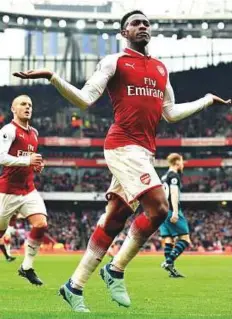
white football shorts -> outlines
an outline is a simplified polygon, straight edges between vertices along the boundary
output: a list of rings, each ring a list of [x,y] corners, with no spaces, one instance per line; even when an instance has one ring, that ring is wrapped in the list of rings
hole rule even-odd
[[[0,193],[0,230],[4,230],[7,229],[9,222],[11,218],[15,213],[20,213],[24,219],[30,216],[30,215],[39,214],[47,215],[46,208],[43,200],[37,190],[33,190],[33,191],[26,195],[20,195],[8,194]]]
[[[140,146],[134,145],[127,145],[129,146],[120,147],[111,150],[105,149],[104,152],[105,159],[109,169],[113,175],[110,187],[109,188],[106,193],[106,198],[109,199],[109,194],[113,193],[118,195],[124,202],[130,206],[133,211],[134,211],[138,208],[139,204],[138,198],[144,193],[153,188],[160,187],[162,184],[154,168],[154,155],[148,150]]]

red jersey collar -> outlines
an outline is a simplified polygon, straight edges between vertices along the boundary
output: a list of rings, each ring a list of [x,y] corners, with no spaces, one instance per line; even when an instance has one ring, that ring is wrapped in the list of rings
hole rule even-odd
[[[150,56],[149,54],[145,55],[137,51],[130,48],[125,48],[124,51],[125,52],[130,55],[134,56],[135,57],[150,57]]]
[[[28,124],[28,128],[26,128],[21,125],[17,123],[13,120],[10,122],[17,127],[22,129],[28,132],[30,130],[30,126]]]

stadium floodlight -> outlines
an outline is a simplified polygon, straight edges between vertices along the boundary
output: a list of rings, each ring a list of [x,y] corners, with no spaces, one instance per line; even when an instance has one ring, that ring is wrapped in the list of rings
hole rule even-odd
[[[119,29],[120,27],[120,23],[118,22],[114,22],[113,25],[114,30],[115,29]]]
[[[217,26],[219,30],[220,30],[224,29],[225,25],[224,22],[219,22]]]
[[[102,36],[102,37],[104,40],[108,40],[109,39],[109,35],[107,33],[103,33]]]
[[[187,26],[188,29],[192,29],[193,27],[192,23],[188,23]]]
[[[202,40],[207,40],[207,36],[204,35],[202,36],[201,37]]]
[[[24,24],[24,20],[23,17],[18,17],[17,20],[17,24],[19,25],[23,25]]]
[[[78,20],[76,23],[76,27],[79,29],[84,29],[86,25],[86,24],[85,20]]]
[[[24,25],[27,25],[28,23],[28,19],[26,17],[24,20]]]
[[[172,39],[176,40],[177,38],[177,34],[173,34],[172,37]]]
[[[61,19],[58,23],[59,27],[61,28],[65,28],[67,24],[65,20],[63,19]]]
[[[190,34],[186,36],[186,40],[187,38],[188,40],[192,39],[192,35]]]
[[[5,23],[9,23],[10,19],[8,15],[4,15],[2,19],[3,22]]]
[[[52,23],[51,19],[47,18],[45,19],[44,20],[44,26],[49,28],[50,26],[51,28]]]
[[[119,33],[116,34],[116,39],[119,40],[123,39],[122,38],[122,35]]]
[[[103,29],[104,27],[104,22],[102,21],[97,21],[96,26],[98,29]]]
[[[152,27],[154,29],[152,30],[157,30],[159,28],[159,24],[158,23],[154,23]]]
[[[158,33],[157,38],[161,39],[165,37],[164,36],[163,34],[159,34]]]
[[[208,28],[208,23],[207,22],[203,22],[201,26],[203,30],[207,30]]]

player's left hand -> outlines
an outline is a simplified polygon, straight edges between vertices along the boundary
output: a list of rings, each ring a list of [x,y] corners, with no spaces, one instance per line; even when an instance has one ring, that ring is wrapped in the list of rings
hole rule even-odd
[[[41,173],[43,171],[44,167],[45,166],[43,162],[41,162],[40,165],[38,165],[34,166],[34,172]]]
[[[177,223],[178,219],[179,219],[178,214],[173,214],[171,218],[170,217],[170,222],[174,224]]]
[[[206,95],[210,95],[212,97],[213,101],[213,103],[218,103],[227,105],[231,104],[231,99],[225,100],[217,96],[210,93]]]

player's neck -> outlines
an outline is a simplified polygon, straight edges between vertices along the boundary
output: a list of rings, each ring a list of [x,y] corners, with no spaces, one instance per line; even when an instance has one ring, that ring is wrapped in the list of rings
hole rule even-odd
[[[128,42],[127,45],[128,48],[138,52],[144,55],[147,55],[148,53],[148,51],[147,46],[140,45],[135,43],[132,43]]]
[[[178,171],[175,167],[171,167],[170,166],[169,171],[174,171],[172,172],[178,173]]]
[[[29,125],[29,122],[27,121],[23,121],[17,118],[14,118],[13,121],[20,126],[26,129],[28,129]]]

